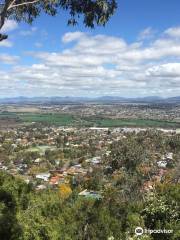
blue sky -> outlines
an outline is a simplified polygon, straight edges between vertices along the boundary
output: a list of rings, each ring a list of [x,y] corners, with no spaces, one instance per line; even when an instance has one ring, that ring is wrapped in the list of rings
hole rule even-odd
[[[1,97],[24,96],[90,96],[115,95],[129,97],[155,95],[164,97],[179,95],[180,89],[180,21],[179,13],[180,5],[180,0],[153,0],[149,1],[139,0],[118,0],[118,10],[105,27],[97,27],[94,29],[86,29],[81,22],[77,26],[73,27],[67,26],[68,13],[60,11],[56,17],[51,17],[44,15],[35,20],[32,26],[23,23],[18,24],[13,21],[8,21],[3,30],[9,34],[8,40],[0,44],[0,79]]]

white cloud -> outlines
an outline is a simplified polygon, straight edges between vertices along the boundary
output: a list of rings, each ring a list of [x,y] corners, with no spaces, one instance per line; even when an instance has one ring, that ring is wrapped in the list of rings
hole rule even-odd
[[[20,31],[20,35],[25,36],[30,36],[34,34],[37,30],[37,28],[36,27],[32,27],[28,30],[24,30]]]
[[[139,40],[143,40],[152,38],[154,36],[155,32],[151,27],[149,27],[140,32],[139,36],[138,37]]]
[[[171,37],[175,37],[180,38],[180,27],[173,27],[175,28],[170,28],[165,31],[165,34],[169,35]]]
[[[16,21],[12,20],[6,20],[5,24],[4,25],[0,31],[1,33],[5,33],[5,34],[10,32],[18,28],[18,25]],[[12,47],[13,45],[12,41],[8,40],[5,40],[0,42],[0,47]]]
[[[12,47],[13,45],[14,44],[10,41],[8,40],[4,40],[0,42],[0,47]]]
[[[18,25],[16,21],[12,20],[7,20],[1,30],[2,33],[7,33],[14,30],[18,28]]]
[[[0,61],[1,63],[10,64],[14,64],[18,62],[19,58],[18,56],[11,56],[7,54],[0,54]]]
[[[147,44],[136,42],[128,43],[123,39],[116,37],[104,35],[93,35],[81,32],[66,33],[62,38],[64,44],[73,42],[73,45],[67,46],[64,50],[57,52],[32,52],[28,54],[38,59],[38,63],[27,66],[18,66],[14,67],[5,74],[1,72],[1,77],[0,84],[4,80],[8,93],[14,88],[23,95],[57,95],[64,96],[68,95],[83,96],[111,95],[130,96],[159,95],[166,96],[179,94],[180,90],[180,39],[166,34],[161,37],[154,40]]]
[[[71,42],[79,39],[82,37],[83,37],[87,36],[82,32],[69,32],[67,33],[63,36],[62,41],[65,43]]]
[[[150,76],[162,77],[171,78],[176,78],[176,77],[180,79],[180,63],[168,63],[166,64],[165,64],[154,66],[151,68],[147,69],[147,74]]]

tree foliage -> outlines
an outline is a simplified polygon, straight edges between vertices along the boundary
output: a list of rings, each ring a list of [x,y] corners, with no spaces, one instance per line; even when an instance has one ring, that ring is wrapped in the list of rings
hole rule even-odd
[[[0,239],[5,240],[93,240],[122,239],[135,240],[139,238],[134,231],[137,226],[147,229],[162,229],[171,230],[174,232],[166,234],[162,233],[144,234],[140,238],[143,240],[176,240],[180,239],[180,199],[179,176],[179,146],[178,142],[179,136],[169,135],[165,135],[162,133],[149,131],[139,134],[132,133],[119,141],[116,141],[110,146],[111,152],[104,160],[103,166],[94,168],[92,172],[88,173],[88,177],[82,179],[77,185],[72,187],[67,183],[61,183],[57,188],[50,186],[41,191],[36,191],[30,184],[26,184],[16,176],[16,178],[0,171]],[[172,152],[175,163],[174,167],[167,169],[165,176],[160,180],[153,180],[153,174],[156,178],[159,171],[156,162],[164,153],[165,149]],[[85,188],[99,192],[103,196],[99,199],[88,197],[84,197],[77,194]],[[149,183],[154,184],[150,191],[144,189],[144,183]],[[107,173],[106,168],[108,166],[112,170]],[[8,155],[8,149],[5,149]]]
[[[60,183],[59,189],[59,193],[62,199],[66,199],[71,195],[72,191],[69,185],[67,184],[63,184],[65,183],[61,184]]]
[[[112,15],[117,7],[117,0],[0,0],[0,30],[4,24],[7,19],[13,19],[19,22],[23,21],[28,23],[32,23],[35,18],[39,16],[43,12],[54,17],[60,10],[64,10],[68,12],[70,16],[67,24],[75,25],[78,21],[81,16],[83,17],[83,22],[85,26],[93,28],[96,24],[99,25],[105,25]],[[0,42],[8,37],[4,34],[0,34]]]

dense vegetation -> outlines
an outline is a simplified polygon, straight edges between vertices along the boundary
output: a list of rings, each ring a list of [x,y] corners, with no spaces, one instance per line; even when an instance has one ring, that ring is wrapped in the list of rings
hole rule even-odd
[[[108,239],[123,240],[125,239],[130,240],[140,239],[147,240],[178,240],[180,237],[180,193],[179,182],[180,178],[179,171],[180,143],[180,135],[174,135],[166,136],[155,131],[147,131],[147,132],[135,134],[136,133],[127,134],[126,138],[120,140],[112,143],[110,149],[110,155],[104,157],[102,166],[95,168],[89,177],[76,184],[71,183],[70,188],[60,187],[57,189],[49,189],[38,192],[35,191],[32,184],[27,184],[16,177],[11,176],[3,172],[0,172],[0,240],[104,240]],[[166,173],[159,182],[155,178],[159,171],[156,163],[160,156],[168,152],[172,152],[174,156],[172,161],[168,164]],[[137,226],[147,229],[161,229],[174,230],[169,234],[144,234],[139,238],[135,235],[134,231]],[[100,191],[102,195],[101,199],[84,198],[77,195],[84,188]],[[155,187],[150,191],[145,191],[144,184],[149,181]]]

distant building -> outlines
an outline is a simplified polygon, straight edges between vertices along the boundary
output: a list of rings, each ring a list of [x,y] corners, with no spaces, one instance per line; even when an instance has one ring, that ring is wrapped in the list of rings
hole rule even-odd
[[[82,196],[86,198],[101,199],[102,198],[101,194],[100,194],[97,192],[93,191],[89,191],[86,189],[84,190],[77,195]]]
[[[36,188],[36,190],[45,190],[47,187],[44,185],[38,185]]]
[[[159,168],[166,168],[167,165],[167,161],[163,160],[162,161],[158,161],[157,164]]]
[[[50,173],[40,173],[36,175],[36,179],[40,179],[45,181],[49,181],[48,180],[50,176]]]

